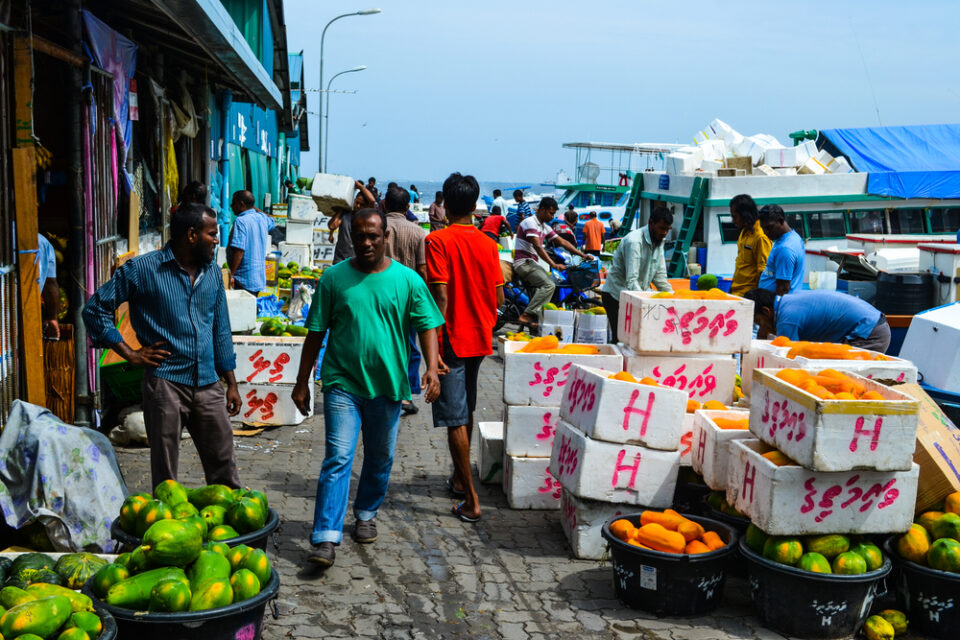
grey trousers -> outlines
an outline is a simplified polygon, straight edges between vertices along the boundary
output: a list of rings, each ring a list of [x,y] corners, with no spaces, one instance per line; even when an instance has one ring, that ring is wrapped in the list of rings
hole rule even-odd
[[[884,315],[866,338],[856,338],[848,343],[852,346],[885,354],[891,342],[891,330]]]
[[[142,405],[145,425],[151,453],[151,471],[153,488],[166,479],[177,479],[182,427],[186,427],[195,445],[203,467],[207,484],[223,484],[233,488],[241,488],[233,445],[233,433],[226,407],[224,387],[218,382],[199,387],[180,384],[145,373],[142,385]],[[200,485],[198,479],[187,484]]]
[[[526,314],[537,315],[545,304],[551,301],[556,285],[550,274],[531,260],[527,260],[513,267],[514,275],[529,287],[534,289],[531,299],[525,310]]]

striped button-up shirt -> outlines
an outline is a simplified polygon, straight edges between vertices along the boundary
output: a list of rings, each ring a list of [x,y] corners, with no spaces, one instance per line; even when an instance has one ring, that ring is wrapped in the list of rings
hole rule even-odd
[[[185,385],[202,386],[216,382],[218,375],[235,369],[236,361],[232,340],[224,286],[219,268],[212,262],[199,268],[193,284],[189,275],[177,262],[169,245],[162,249],[134,258],[118,268],[112,278],[89,299],[83,311],[83,318],[94,347],[109,348],[122,341],[122,337],[114,325],[114,312],[124,302],[129,302],[131,324],[141,345],[151,345],[161,341],[167,342],[164,348],[172,354],[151,371],[155,376]]]

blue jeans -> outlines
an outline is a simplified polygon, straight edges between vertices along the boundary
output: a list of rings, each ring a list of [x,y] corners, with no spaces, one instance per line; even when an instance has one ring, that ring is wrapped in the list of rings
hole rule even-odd
[[[417,346],[417,332],[415,328],[411,327],[409,331],[410,353],[408,361],[408,377],[412,395],[418,395],[422,391],[421,387],[420,366],[422,358],[421,353]]]
[[[369,399],[355,395],[338,388],[325,388],[324,393],[324,415],[326,430],[325,454],[318,481],[314,520],[311,542],[315,546],[323,542],[340,543],[348,501],[352,467],[359,436],[362,432],[364,457],[354,504],[354,514],[358,520],[370,520],[375,517],[387,491],[394,455],[401,403],[385,397]]]

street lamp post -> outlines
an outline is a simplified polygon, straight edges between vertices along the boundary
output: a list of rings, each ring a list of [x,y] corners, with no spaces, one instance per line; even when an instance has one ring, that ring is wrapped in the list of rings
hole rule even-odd
[[[333,76],[328,83],[325,91],[326,103],[322,124],[324,128],[323,136],[324,138],[323,161],[324,162],[322,170],[326,174],[328,159],[329,127],[329,113],[330,87],[335,79],[341,75],[349,73],[362,71],[367,68],[364,64],[354,68],[342,71]]]
[[[376,8],[371,8],[351,13],[339,15],[334,18],[327,23],[322,31],[320,53],[320,64],[319,87],[320,91],[324,89],[323,77],[324,55],[323,56],[324,41],[327,28],[336,21],[343,18],[353,16],[361,16],[372,15],[380,13],[382,9]],[[323,145],[323,140],[320,139],[324,122],[323,111],[323,100],[321,95],[320,106],[320,125],[318,133],[318,171],[323,171]]]

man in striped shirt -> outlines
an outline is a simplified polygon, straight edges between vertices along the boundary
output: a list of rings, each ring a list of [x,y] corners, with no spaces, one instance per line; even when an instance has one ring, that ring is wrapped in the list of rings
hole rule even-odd
[[[517,213],[507,215],[507,219],[511,229],[518,229],[519,225],[523,220],[532,215],[532,211],[528,203],[525,202],[522,191],[518,189],[514,191],[513,195],[517,205]]]
[[[181,430],[186,426],[197,449],[208,484],[224,484],[233,488],[240,488],[229,415],[237,415],[242,404],[234,374],[236,362],[221,271],[214,261],[218,240],[217,212],[203,204],[191,203],[181,207],[172,215],[170,226],[171,239],[163,249],[138,256],[118,268],[111,279],[94,293],[83,310],[83,319],[94,347],[112,349],[134,366],[143,366],[142,405],[151,454],[152,486],[177,477]],[[127,344],[115,326],[114,313],[123,302],[128,302],[131,325],[141,346],[137,350]],[[226,392],[218,379],[226,381]]]

